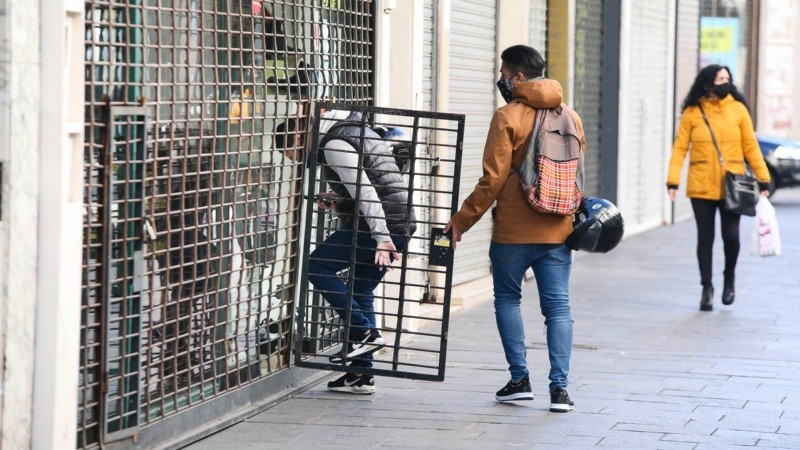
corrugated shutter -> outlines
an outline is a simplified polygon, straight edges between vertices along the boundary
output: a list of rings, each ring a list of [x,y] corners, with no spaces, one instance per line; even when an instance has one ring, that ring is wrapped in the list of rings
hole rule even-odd
[[[451,20],[450,89],[450,112],[465,114],[466,118],[461,174],[460,203],[471,192],[482,173],[482,156],[487,132],[495,107],[495,82],[497,78],[496,23],[496,9],[495,0],[462,0],[452,3]],[[477,279],[491,274],[488,251],[491,235],[491,218],[488,212],[482,220],[471,229],[458,249],[458,256],[455,261],[453,280],[454,285]]]
[[[423,7],[423,62],[422,87],[422,100],[421,109],[427,111],[433,111],[433,83],[435,67],[434,44],[435,35],[434,30],[435,25],[434,4],[434,0],[425,0]]]
[[[629,65],[626,79],[622,81],[628,93],[626,103],[620,106],[627,112],[625,131],[620,141],[624,147],[623,156],[619,159],[627,166],[623,173],[627,174],[619,197],[624,198],[626,227],[660,222],[662,218],[662,204],[665,193],[665,161],[669,150],[665,144],[671,140],[671,130],[665,129],[664,124],[668,123],[666,114],[671,110],[671,105],[665,103],[667,85],[673,66],[671,61],[664,57],[667,53],[670,33],[670,16],[673,12],[667,3],[651,2],[633,2],[627,5],[630,9]]]
[[[433,90],[435,74],[435,53],[436,49],[434,41],[436,38],[434,0],[425,0],[423,5],[422,82],[419,103],[415,107],[425,111],[435,111]],[[419,177],[414,181],[417,185],[416,201],[418,205],[433,205],[435,201],[431,177]],[[433,221],[435,213],[433,208],[416,207],[417,219],[422,222],[429,222]],[[423,255],[428,253],[429,231],[428,227],[418,227],[417,236],[425,239],[418,242],[422,247],[420,251]],[[418,160],[418,173],[427,173],[431,170],[432,162],[427,159]],[[420,130],[423,135],[419,136],[420,142],[428,141],[427,129]],[[426,118],[423,122],[424,127],[431,127],[435,125]],[[434,151],[431,147],[424,150],[430,155]],[[431,274],[425,271],[426,282]]]
[[[547,19],[547,0],[530,0],[529,39],[529,45],[541,53],[543,57],[547,60],[546,47]]]
[[[677,128],[678,123],[681,113],[681,105],[692,84],[698,71],[699,49],[699,0],[679,0],[678,5],[676,54],[674,123],[673,138]],[[675,207],[675,220],[683,219],[692,215],[692,209],[689,199],[683,195],[679,195]],[[685,168],[681,180],[685,186]]]

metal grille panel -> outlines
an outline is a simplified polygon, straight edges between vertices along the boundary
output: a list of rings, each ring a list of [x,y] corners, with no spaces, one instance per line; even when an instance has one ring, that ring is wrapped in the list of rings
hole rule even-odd
[[[596,195],[600,192],[600,173],[604,151],[616,151],[616,149],[603,149],[600,139],[601,115],[602,53],[602,42],[603,37],[602,28],[603,6],[601,0],[578,0],[576,6],[575,53],[575,92],[573,96],[574,109],[581,117],[586,138],[585,177],[584,193],[589,196]]]
[[[417,213],[421,210],[433,210],[432,216],[450,217],[458,208],[457,198],[453,193],[458,191],[462,144],[464,136],[464,116],[327,103],[317,105],[316,118],[323,111],[337,110],[362,113],[360,118],[348,118],[360,131],[357,150],[358,166],[344,166],[329,162],[315,151],[310,157],[305,225],[306,229],[300,297],[296,362],[300,366],[332,370],[431,380],[443,381],[453,267],[452,249],[445,260],[436,258],[443,242],[431,238],[433,228],[443,228],[445,223]],[[404,129],[411,149],[409,167],[403,176],[408,196],[403,223],[417,231],[391,231],[393,238],[402,238],[401,259],[394,263],[395,270],[385,275],[375,290],[371,289],[375,264],[356,261],[358,252],[375,253],[355,237],[340,245],[328,239],[338,229],[356,229],[364,232],[368,216],[363,216],[364,207],[347,206],[347,200],[339,200],[334,214],[313,206],[315,193],[330,191],[323,167],[337,173],[349,172],[358,174],[351,189],[355,194],[356,205],[368,204],[370,200],[361,197],[365,185],[376,186],[377,192],[384,188],[368,181],[383,174],[384,170],[399,172],[392,164],[370,165],[366,162],[373,155],[364,150],[366,129],[380,126]],[[330,284],[328,278],[339,278],[334,282],[347,290],[347,299],[358,298],[361,308],[368,308],[365,298],[375,296],[375,326],[385,338],[386,345],[373,354],[372,367],[366,367],[360,358],[335,360],[351,342],[350,323],[352,303],[337,313],[325,298],[332,296],[338,287]],[[418,294],[424,289],[442,291],[442,302],[425,304],[427,313],[422,313],[424,298]],[[320,119],[315,123],[313,149],[321,142],[320,122],[334,119]],[[337,275],[323,275],[315,265],[336,266]],[[387,198],[379,197],[386,212],[398,207]],[[317,286],[309,283],[310,275],[316,275]],[[324,254],[313,253],[323,248]]]
[[[373,6],[370,1],[254,0],[95,0],[86,2],[86,126],[83,312],[78,447],[87,448],[137,435],[162,420],[254,382],[288,366],[292,339],[300,217],[302,164],[285,157],[274,145],[294,134],[280,127],[288,118],[306,115],[313,100],[332,97],[359,104],[372,104],[372,64]],[[299,144],[290,144],[289,149],[301,152]]]

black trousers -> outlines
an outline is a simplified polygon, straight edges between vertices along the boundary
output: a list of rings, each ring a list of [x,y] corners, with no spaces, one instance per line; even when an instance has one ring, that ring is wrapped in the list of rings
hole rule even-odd
[[[721,219],[721,230],[725,259],[725,276],[734,276],[737,261],[740,249],[740,236],[739,231],[740,215],[724,210],[724,201],[709,200],[692,198],[691,203],[693,208],[697,229],[697,247],[696,252],[699,265],[702,286],[712,286],[712,253],[715,236],[715,225],[716,211],[719,210]]]

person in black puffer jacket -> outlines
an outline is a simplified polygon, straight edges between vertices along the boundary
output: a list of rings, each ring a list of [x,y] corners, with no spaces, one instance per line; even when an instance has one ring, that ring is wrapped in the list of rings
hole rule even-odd
[[[347,305],[351,304],[349,342],[346,352],[347,360],[352,368],[372,366],[372,353],[386,343],[377,328],[374,310],[374,290],[406,244],[407,240],[416,230],[416,220],[409,196],[409,187],[396,163],[391,150],[376,132],[367,127],[360,113],[334,110],[323,115],[320,122],[320,142],[317,150],[317,162],[332,192],[317,195],[317,206],[322,209],[331,209],[339,216],[341,227],[319,244],[309,256],[308,279],[346,322]],[[328,384],[328,390],[369,395],[376,391],[372,375],[361,375],[355,370]],[[284,155],[294,159],[298,156],[294,150],[284,146],[284,133],[295,132],[295,147],[303,147],[302,131],[296,122],[289,121],[277,128],[276,146],[284,149]],[[337,274],[347,268],[352,268],[353,284],[353,295],[349,296],[347,284]],[[331,356],[331,362],[341,363],[341,355]],[[355,261],[350,261],[355,243]]]

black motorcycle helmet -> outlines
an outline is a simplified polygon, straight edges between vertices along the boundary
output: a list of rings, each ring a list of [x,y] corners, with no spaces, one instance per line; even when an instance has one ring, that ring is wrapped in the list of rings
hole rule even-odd
[[[573,230],[565,242],[568,247],[574,250],[581,250],[593,253],[605,253],[616,247],[622,239],[624,232],[624,225],[621,213],[610,201],[601,198],[591,197],[586,197],[576,212],[573,223]]]

